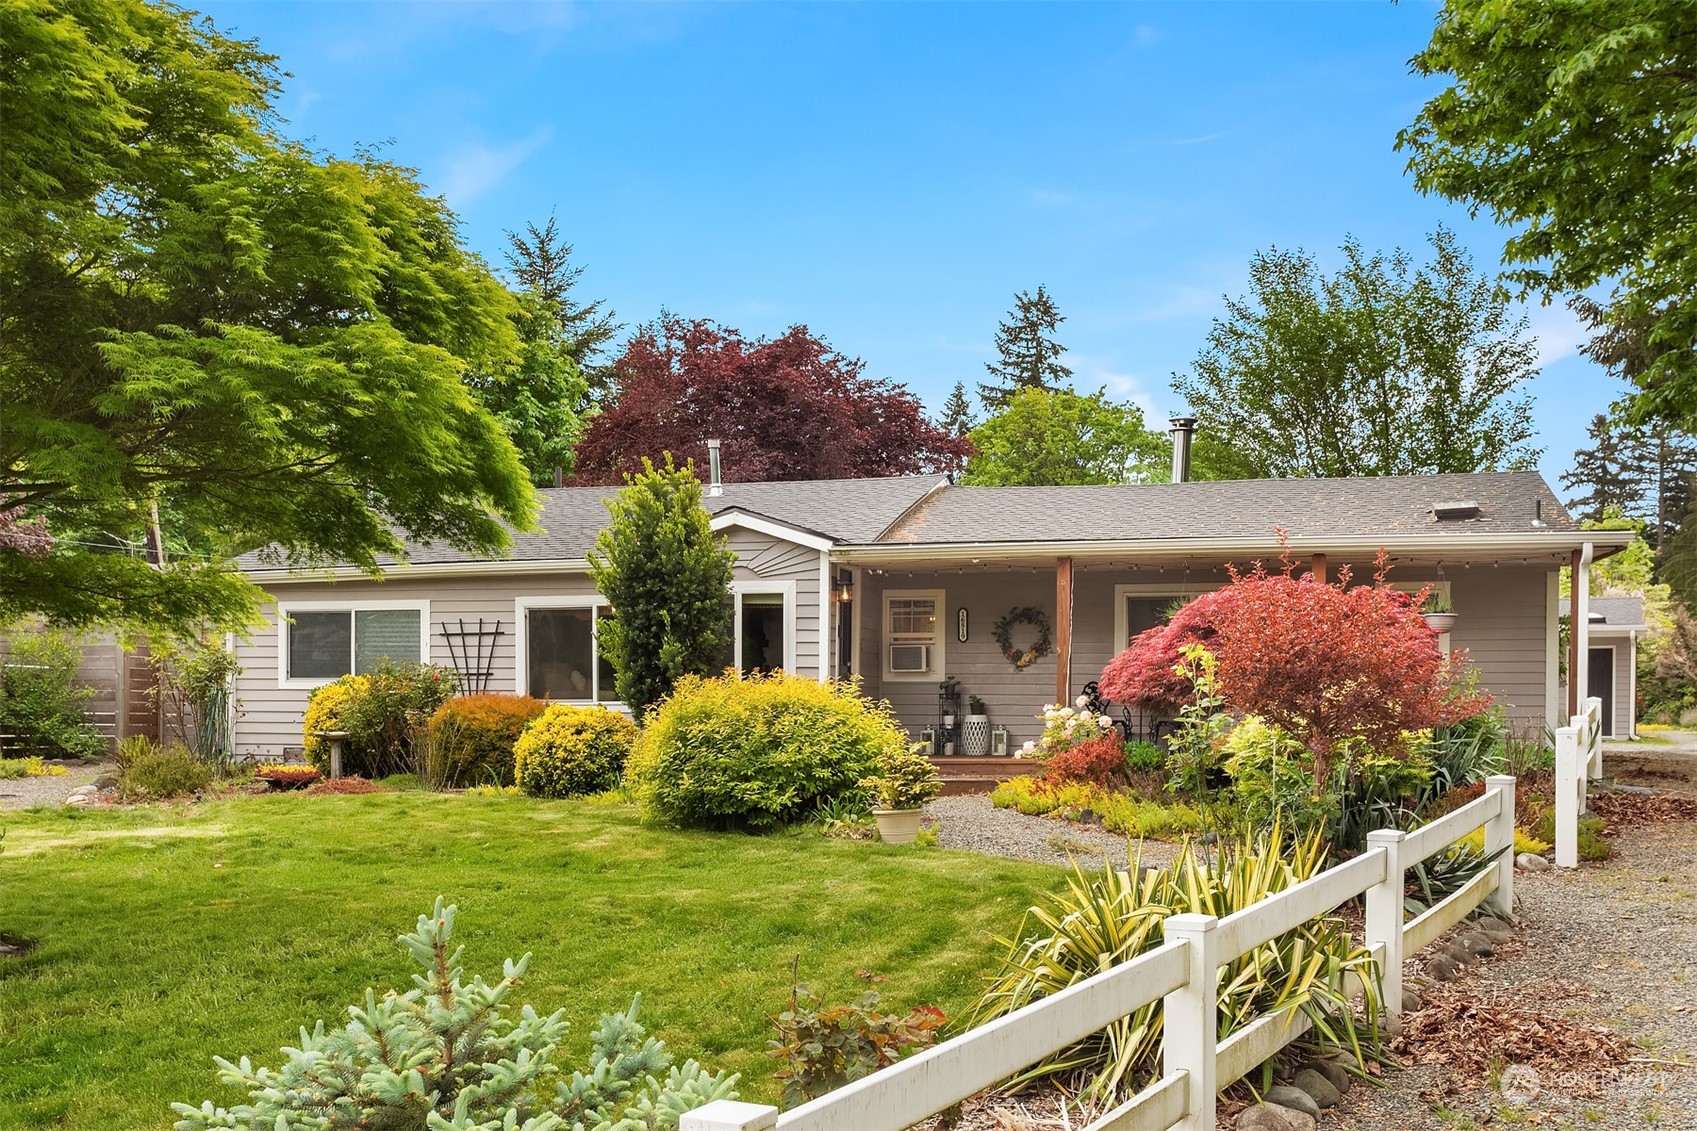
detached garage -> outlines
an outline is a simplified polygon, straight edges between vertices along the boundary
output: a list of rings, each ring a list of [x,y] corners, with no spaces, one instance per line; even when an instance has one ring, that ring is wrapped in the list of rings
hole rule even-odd
[[[1589,601],[1587,689],[1601,701],[1605,738],[1636,739],[1636,652],[1638,639],[1647,631],[1641,598],[1633,597],[1592,597]],[[1570,601],[1562,598],[1559,611],[1564,618],[1570,615]]]

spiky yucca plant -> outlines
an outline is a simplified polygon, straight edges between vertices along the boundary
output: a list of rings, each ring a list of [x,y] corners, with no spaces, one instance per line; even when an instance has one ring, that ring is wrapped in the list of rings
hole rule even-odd
[[[1213,865],[1187,843],[1169,869],[1107,868],[1089,875],[1076,865],[1066,890],[1027,910],[1017,940],[997,939],[1009,949],[1004,967],[980,998],[971,1016],[974,1024],[1005,1015],[1161,945],[1164,919],[1180,912],[1226,917],[1318,874],[1325,867],[1326,847],[1317,832],[1286,848],[1276,827],[1263,838],[1224,851]],[[1222,1039],[1263,1016],[1298,1010],[1308,1018],[1320,1043],[1350,1050],[1360,1062],[1363,1040],[1375,1040],[1379,1007],[1374,960],[1335,917],[1322,915],[1222,966],[1218,982],[1218,1032]],[[1086,1098],[1109,1104],[1140,1089],[1159,1074],[1163,1019],[1159,1000],[1133,1012],[1097,1034],[1050,1057],[1013,1079],[1015,1086],[1057,1077],[1077,1086]],[[1363,1016],[1357,1020],[1345,990],[1346,975],[1354,973],[1365,988]]]

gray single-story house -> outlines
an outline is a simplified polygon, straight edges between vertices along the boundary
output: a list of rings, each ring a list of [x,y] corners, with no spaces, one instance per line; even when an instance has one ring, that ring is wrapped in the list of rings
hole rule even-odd
[[[1588,694],[1601,699],[1603,737],[1634,740],[1637,736],[1637,643],[1648,631],[1642,599],[1638,597],[1591,597],[1587,619],[1586,671]],[[1562,598],[1558,612],[1565,617],[1570,615],[1570,599]]]
[[[1039,734],[1044,704],[1071,701],[1130,637],[1156,623],[1174,603],[1225,583],[1224,564],[1277,559],[1281,532],[1303,568],[1334,576],[1346,564],[1365,581],[1381,548],[1393,562],[1392,583],[1414,590],[1430,582],[1452,602],[1457,619],[1443,644],[1467,650],[1517,726],[1542,728],[1574,708],[1560,701],[1558,570],[1571,564],[1583,578],[1591,561],[1630,542],[1630,532],[1582,530],[1536,472],[1453,475],[1019,488],[958,486],[943,476],[711,485],[703,500],[736,556],[734,665],[745,670],[777,667],[822,679],[857,676],[868,694],[888,700],[909,732],[944,750],[1016,749]],[[488,561],[442,546],[417,546],[378,582],[350,568],[295,573],[246,559],[247,574],[269,594],[268,627],[239,644],[237,753],[282,757],[300,746],[303,712],[311,689],[387,656],[452,665],[466,688],[617,706],[609,669],[596,650],[596,623],[607,607],[587,573],[586,555],[604,522],[609,488],[543,489],[540,533],[517,535],[505,556]],[[1045,634],[1050,650],[1022,667],[1009,660],[995,630],[1005,618],[1009,651],[1020,658]],[[962,731],[972,696],[982,700],[989,719]],[[1575,655],[1588,655],[1587,623],[1574,634]],[[1583,667],[1568,699],[1586,693]]]

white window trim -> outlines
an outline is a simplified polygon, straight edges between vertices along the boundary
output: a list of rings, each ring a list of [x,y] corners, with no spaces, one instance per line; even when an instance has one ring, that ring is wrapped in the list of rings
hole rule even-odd
[[[891,589],[883,591],[882,598],[880,644],[882,679],[894,682],[939,682],[947,677],[946,652],[948,609],[945,589]],[[933,647],[933,671],[925,673],[892,673],[889,664],[891,606],[892,600],[929,598],[935,602],[936,616],[936,632]]]
[[[1126,608],[1127,597],[1150,598],[1168,597],[1174,600],[1188,600],[1223,587],[1223,583],[1211,583],[1199,585],[1187,585],[1181,581],[1165,583],[1138,583],[1116,584],[1114,588],[1114,653],[1123,652],[1129,645],[1129,621]]]
[[[751,580],[733,580],[730,587],[733,598],[734,613],[733,630],[733,663],[739,674],[743,669],[742,642],[743,616],[743,595],[748,594],[766,595],[777,594],[783,596],[784,642],[783,671],[795,675],[797,651],[797,584],[795,580]]]
[[[610,605],[606,598],[598,594],[518,597],[515,601],[515,631],[514,694],[528,695],[528,612],[533,609],[602,609]],[[599,700],[600,661],[599,624],[601,614],[597,612],[591,619],[592,645],[590,697],[585,699],[552,699],[547,702],[579,706],[600,706],[622,711],[628,708],[620,700]]]
[[[340,600],[336,601],[281,601],[277,603],[277,662],[278,685],[280,689],[315,689],[336,681],[332,678],[304,678],[294,679],[289,677],[289,621],[294,612],[330,612],[347,611],[351,615],[358,611],[417,610],[420,614],[420,661],[429,663],[431,625],[429,600]]]

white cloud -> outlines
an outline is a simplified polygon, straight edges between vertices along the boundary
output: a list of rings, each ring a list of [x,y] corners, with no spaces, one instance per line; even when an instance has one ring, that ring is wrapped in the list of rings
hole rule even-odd
[[[1228,131],[1219,131],[1196,136],[1174,139],[1167,144],[1174,146],[1189,146],[1203,144],[1224,138],[1228,135]]]
[[[1538,349],[1538,365],[1542,368],[1577,354],[1579,347],[1592,338],[1592,333],[1579,317],[1565,304],[1558,303],[1546,306],[1533,306],[1526,311],[1531,331],[1536,340]]]
[[[478,143],[463,147],[447,158],[439,180],[440,191],[454,207],[460,207],[472,199],[497,187],[530,156],[547,144],[553,132],[551,126],[543,126],[524,138],[491,147]]]

